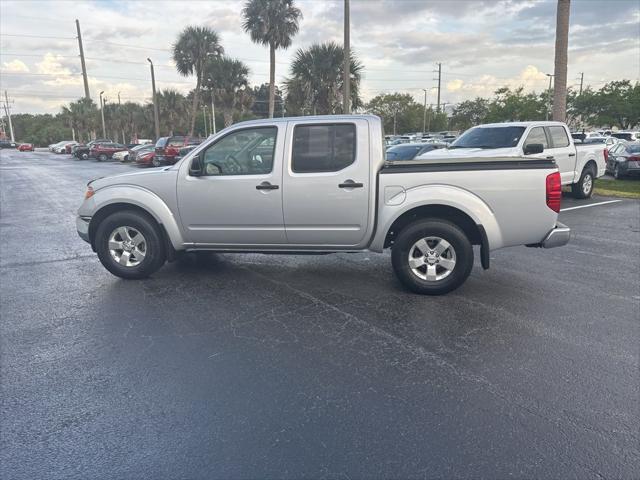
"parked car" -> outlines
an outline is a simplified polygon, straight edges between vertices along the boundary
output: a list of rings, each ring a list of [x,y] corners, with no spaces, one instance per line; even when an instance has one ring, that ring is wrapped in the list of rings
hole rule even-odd
[[[156,154],[153,158],[153,166],[159,166],[165,164],[169,165],[174,164],[181,148],[191,145],[199,145],[204,140],[199,138],[184,136],[172,136],[168,137],[163,137],[159,138],[155,145],[155,150]]]
[[[50,145],[48,146],[48,150],[55,153],[56,149],[58,149],[63,146],[67,143],[72,141],[66,140],[65,141],[61,141]]]
[[[89,157],[97,159],[99,161],[105,161],[111,158],[115,153],[126,150],[128,149],[125,145],[117,143],[97,143],[92,145],[89,152]]]
[[[21,151],[28,151],[33,152],[34,150],[34,145],[30,143],[23,143],[18,146],[18,150]]]
[[[607,172],[611,173],[617,180],[625,176],[633,176],[640,175],[640,142],[620,142],[609,151],[606,168]]]
[[[113,159],[118,161],[123,162],[135,161],[137,154],[154,150],[154,144],[148,144],[146,145],[135,145],[132,147],[122,151],[113,154]]]
[[[114,143],[108,139],[97,139],[85,144],[80,144],[72,147],[72,155],[77,158],[84,160],[89,158],[90,151],[91,147],[99,143]]]
[[[175,166],[159,170],[96,179],[89,183],[76,220],[78,235],[92,246],[105,268],[118,277],[134,279],[150,276],[179,251],[200,250],[241,252],[320,253],[367,251],[380,252],[391,247],[391,261],[397,277],[409,290],[424,294],[444,294],[460,286],[468,277],[474,264],[473,244],[480,245],[481,265],[489,269],[490,251],[509,246],[525,245],[549,248],[567,244],[571,230],[557,221],[562,196],[559,168],[551,158],[509,158],[498,162],[485,156],[429,162],[385,162],[381,120],[372,114],[262,119],[237,123],[209,139]]]
[[[465,132],[445,150],[438,150],[423,154],[420,158],[435,157],[442,158],[493,157],[498,159],[507,158],[552,158],[559,167],[562,185],[570,185],[574,196],[582,199],[591,197],[594,185],[594,179],[605,174],[605,147],[599,144],[575,145],[567,126],[562,122],[539,121],[537,122],[509,122],[481,125],[470,129]]]
[[[417,156],[423,153],[441,148],[446,148],[446,144],[438,143],[440,144],[432,143],[410,143],[406,144],[403,144],[392,146],[386,149],[386,160],[412,160]]]
[[[52,152],[58,154],[68,153],[67,152],[67,148],[68,146],[70,152],[72,147],[78,143],[79,142],[71,141],[63,141],[65,142],[61,142],[52,148]]]
[[[71,154],[73,149],[76,145],[79,145],[79,142],[75,142],[75,141],[71,143],[65,145],[65,149],[64,153],[69,154]]]
[[[157,154],[154,147],[153,149],[139,153],[136,157],[135,161],[138,166],[154,166],[154,159]]]
[[[17,148],[17,143],[12,141],[6,140],[0,140],[0,149],[13,148]]]
[[[640,132],[636,131],[618,131],[616,132],[611,132],[611,136],[619,139],[631,142],[636,142],[640,141]]]

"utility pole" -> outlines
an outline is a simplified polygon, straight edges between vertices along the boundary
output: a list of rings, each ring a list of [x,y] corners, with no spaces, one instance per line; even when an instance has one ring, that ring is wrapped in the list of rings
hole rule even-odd
[[[422,89],[424,92],[424,102],[423,121],[423,128],[422,130],[424,134],[426,131],[426,126],[427,106],[427,89]]]
[[[104,91],[101,91],[99,95],[100,95],[100,106],[101,114],[103,139],[106,138],[105,118],[104,117],[104,106],[103,97]]]
[[[343,110],[344,114],[351,114],[350,101],[350,15],[349,0],[344,0],[344,44],[343,48],[344,52],[343,77]]]
[[[549,78],[549,83],[547,95],[547,105],[546,120],[548,121],[549,119],[551,107],[551,86],[552,78],[555,76],[552,74],[546,74]]]
[[[84,82],[85,98],[89,100],[90,99],[90,95],[86,67],[83,48],[81,33],[79,21],[78,19],[75,20],[77,31],[77,36],[79,47],[79,51],[80,55],[83,78]]]
[[[150,64],[150,67],[152,83],[152,90],[153,100],[154,114],[155,134],[156,140],[160,138],[159,121],[158,107],[156,91],[155,82],[154,65],[150,58],[146,58]]]
[[[206,105],[202,105],[203,118],[204,124],[204,129],[205,137],[208,137],[208,129],[207,120],[206,109]]]
[[[212,121],[211,119],[212,129],[212,133],[215,134],[217,133],[216,128],[215,112],[214,97],[214,93],[212,89],[211,96],[211,115]]]
[[[11,141],[15,143],[14,131],[13,129],[11,116],[8,97],[7,90],[5,90],[5,106],[4,106],[6,114],[8,118],[8,121],[10,129]]]
[[[580,72],[580,79],[579,96],[583,95],[582,94],[583,90],[583,88],[584,72]]]
[[[437,101],[436,112],[440,114],[440,109],[441,89],[441,68],[442,64],[439,62],[437,63],[438,67],[438,71],[437,69],[438,76],[437,81],[438,79],[437,94]]]
[[[121,113],[122,115],[121,106],[121,100],[120,93],[122,92],[118,92],[118,110],[121,120]],[[129,143],[125,141],[125,133],[123,127],[121,130],[122,139],[122,143],[125,144]]]

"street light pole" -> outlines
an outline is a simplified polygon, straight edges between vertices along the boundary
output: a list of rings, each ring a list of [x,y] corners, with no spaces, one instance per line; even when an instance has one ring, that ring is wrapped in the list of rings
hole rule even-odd
[[[150,58],[146,58],[150,64],[150,67],[152,83],[152,89],[154,113],[155,134],[156,140],[160,137],[158,108],[157,99],[155,81],[154,67],[153,63]]]
[[[426,131],[426,126],[427,106],[427,89],[422,89],[424,92],[424,102],[423,121],[423,128],[422,130],[424,134]]]
[[[102,125],[103,139],[106,138],[105,118],[104,117],[104,106],[103,97],[104,91],[100,91],[100,105]]]
[[[547,106],[546,119],[548,122],[550,113],[551,107],[551,88],[552,78],[555,76],[552,74],[546,74],[549,78],[549,83],[547,95]]]
[[[350,97],[350,13],[349,0],[344,0],[344,42],[343,51],[344,55],[343,74],[343,114],[351,114]]]

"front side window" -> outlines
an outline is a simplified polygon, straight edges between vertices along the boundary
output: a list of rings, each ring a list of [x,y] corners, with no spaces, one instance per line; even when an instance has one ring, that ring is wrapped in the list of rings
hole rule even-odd
[[[524,144],[525,147],[530,144],[542,144],[545,149],[549,148],[546,135],[543,127],[533,127],[527,137]]]
[[[352,164],[355,160],[356,150],[356,128],[354,124],[325,124],[321,125],[299,125],[294,128],[292,155],[292,171],[298,173],[337,172]]]
[[[569,142],[568,137],[564,128],[560,126],[551,126],[548,127],[551,138],[551,141],[553,145],[553,148],[560,148],[569,146]]]
[[[254,175],[267,174],[272,171],[277,133],[277,127],[262,127],[236,131],[231,133],[218,141],[204,152],[203,157],[204,174],[209,176],[240,175]]]

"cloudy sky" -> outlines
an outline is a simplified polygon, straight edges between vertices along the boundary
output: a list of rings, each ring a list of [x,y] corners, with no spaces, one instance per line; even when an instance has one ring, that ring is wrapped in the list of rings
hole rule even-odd
[[[174,88],[186,92],[195,85],[194,79],[178,76],[171,62],[170,46],[185,25],[206,25],[218,31],[226,54],[243,60],[251,69],[251,82],[258,84],[268,81],[268,49],[252,43],[241,27],[242,1],[221,0],[139,1],[14,1],[0,0],[0,88],[8,90],[14,112],[57,112],[61,105],[83,96],[83,87],[74,19],[80,19],[92,98],[96,99],[102,89],[109,101],[117,101],[118,91],[123,101],[147,102],[151,95],[147,56],[155,62],[158,88]],[[553,71],[556,0],[351,0],[352,47],[364,65],[363,96],[368,99],[380,93],[399,91],[410,93],[423,102],[423,88],[429,91],[428,103],[435,102],[436,62],[442,62],[442,101],[450,104],[478,96],[488,96],[501,85],[523,86],[528,90],[543,90],[547,84],[545,73]],[[572,0],[568,84],[576,86],[583,71],[585,84],[596,88],[611,80],[640,78],[640,0]],[[291,49],[277,53],[276,79],[279,83],[287,74],[289,62],[296,50],[317,42],[332,40],[342,43],[342,0],[297,0],[304,17]]]

